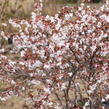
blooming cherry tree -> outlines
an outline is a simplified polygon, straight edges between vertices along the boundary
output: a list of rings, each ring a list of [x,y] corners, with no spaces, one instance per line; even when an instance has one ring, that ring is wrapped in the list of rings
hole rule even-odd
[[[82,4],[78,7],[65,7],[58,13],[53,16],[48,16],[50,15],[45,16],[41,15],[42,1],[40,1],[39,5],[34,6],[36,7],[34,13],[33,11],[31,19],[27,20],[10,19],[9,21],[13,26],[19,30],[18,33],[12,35],[8,34],[8,35],[4,33],[4,37],[12,37],[13,43],[13,47],[11,52],[20,54],[20,58],[17,60],[11,60],[2,54],[1,53],[0,63],[1,67],[0,72],[2,72],[2,75],[7,75],[7,81],[13,86],[1,94],[2,99],[6,97],[10,97],[13,95],[19,95],[23,93],[23,90],[26,90],[25,82],[29,85],[41,85],[44,87],[39,89],[38,95],[33,95],[30,93],[28,93],[28,98],[32,104],[34,109],[50,109],[48,108],[57,109],[87,109],[88,107],[91,109],[101,109],[102,105],[102,99],[106,97],[108,93],[106,87],[109,88],[108,82],[109,68],[109,58],[108,60],[109,54],[109,20],[108,22],[109,16],[109,10],[108,5],[104,5],[98,9],[96,7],[92,9],[88,5],[87,7]],[[11,76],[16,74],[18,76],[15,78],[23,78],[24,82],[17,84],[18,81]],[[84,94],[80,87],[83,86]],[[54,97],[55,99],[54,101],[50,98]],[[5,77],[3,76],[0,78],[2,79]],[[12,88],[16,86],[16,89]],[[22,88],[22,90],[19,89]]]

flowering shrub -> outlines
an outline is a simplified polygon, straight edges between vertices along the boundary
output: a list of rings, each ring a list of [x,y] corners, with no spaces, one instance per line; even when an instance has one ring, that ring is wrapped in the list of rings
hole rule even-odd
[[[10,19],[9,22],[13,26],[19,30],[17,34],[7,34],[2,32],[2,36],[6,39],[11,38],[13,42],[13,48],[9,51],[15,54],[20,54],[20,58],[16,60],[12,60],[8,58],[1,52],[0,63],[0,69],[1,75],[0,79],[9,83],[10,83],[10,87],[3,91],[1,95],[1,100],[6,100],[14,95],[21,96],[23,92],[27,90],[27,87],[31,87],[32,85],[36,85],[37,87],[38,94],[28,93],[28,97],[24,99],[31,104],[33,109],[89,109],[87,108],[94,109],[102,109],[102,99],[108,99],[108,93],[109,87],[108,83],[109,67],[109,27],[109,10],[108,5],[104,5],[98,9],[96,7],[92,9],[88,6],[86,7],[82,4],[78,7],[65,7],[58,13],[53,16],[48,16],[50,15],[45,16],[41,15],[42,8],[43,6],[41,0],[38,4],[35,4],[35,9],[32,13],[31,19],[27,20]],[[24,82],[18,82],[20,78]]]

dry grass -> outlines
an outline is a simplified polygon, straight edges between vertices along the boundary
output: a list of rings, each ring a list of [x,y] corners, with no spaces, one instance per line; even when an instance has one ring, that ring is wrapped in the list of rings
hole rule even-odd
[[[42,91],[44,87],[45,87],[43,83],[42,83],[38,85],[34,85],[29,88],[31,89],[27,88],[29,89],[25,91],[23,95],[22,93],[22,95],[17,97],[18,96],[13,96],[6,101],[4,102],[0,102],[0,109],[33,109],[30,102],[29,105],[26,101],[25,103],[25,98],[28,97],[28,93],[34,96],[37,96],[38,95],[38,91],[39,93],[41,89]],[[80,90],[81,88],[80,92],[81,91],[83,95],[81,95],[85,98],[87,98],[87,95],[85,91],[85,88],[81,80],[80,79],[76,79],[78,80],[74,80],[79,83],[80,83]],[[56,95],[53,93],[49,96],[49,100],[55,103],[58,102]],[[63,103],[65,102],[64,94],[63,91],[59,91],[57,92]],[[74,99],[75,97],[75,91],[70,90],[69,93],[69,95],[70,99]],[[10,87],[6,85],[5,87],[3,86],[7,83],[2,83],[2,85],[4,88],[4,89],[8,87]],[[78,97],[80,96],[79,93],[76,93]]]
[[[5,5],[4,14],[3,12],[4,16],[3,18],[2,16],[2,20],[4,20],[10,18],[14,18],[12,17],[22,19],[22,18],[26,18],[30,17],[31,13],[31,12],[33,9],[34,0],[0,0],[0,10],[1,10],[3,9],[4,1],[8,1],[7,2]],[[64,0],[57,0],[59,1],[55,0],[52,0],[52,2],[44,2],[43,14],[46,15],[46,14],[53,15],[58,11],[64,6],[67,5],[72,6],[79,5],[77,4],[69,4],[65,2],[62,1]],[[103,3],[98,3],[100,4],[87,4],[85,5],[90,5],[91,7],[96,6],[100,7],[99,6]]]

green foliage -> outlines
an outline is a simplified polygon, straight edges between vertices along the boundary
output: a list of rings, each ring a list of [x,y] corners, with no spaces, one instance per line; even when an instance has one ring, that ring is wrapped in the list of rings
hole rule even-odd
[[[73,2],[74,3],[78,1],[79,0],[67,0],[67,2],[71,2],[69,3]]]
[[[93,0],[93,3],[98,3],[102,0]]]

